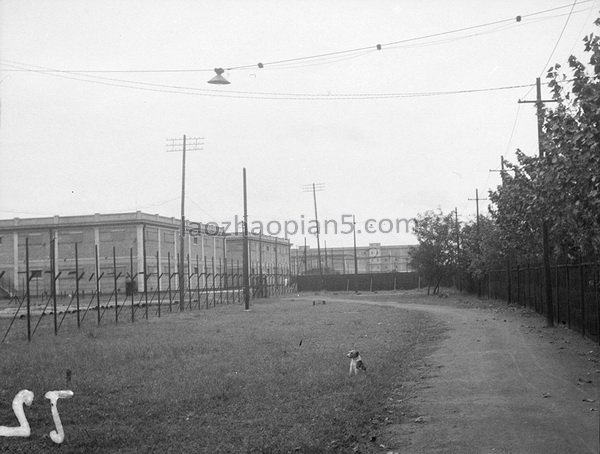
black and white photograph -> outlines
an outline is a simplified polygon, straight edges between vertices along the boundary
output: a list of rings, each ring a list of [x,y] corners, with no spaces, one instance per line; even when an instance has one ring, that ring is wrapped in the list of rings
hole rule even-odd
[[[289,0],[0,0],[0,453],[415,454],[599,454],[600,443],[600,0]]]

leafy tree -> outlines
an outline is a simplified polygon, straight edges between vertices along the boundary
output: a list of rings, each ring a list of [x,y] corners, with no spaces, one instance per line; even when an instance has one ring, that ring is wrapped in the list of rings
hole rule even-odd
[[[589,61],[586,65],[573,56],[569,58],[568,64],[570,75],[562,74],[560,65],[553,66],[547,73],[548,85],[556,102],[552,108],[542,108],[543,120],[542,149],[545,157],[529,157],[517,150],[517,164],[508,164],[509,171],[505,173],[502,186],[489,195],[495,206],[492,213],[499,228],[503,247],[510,255],[517,254],[530,260],[539,260],[542,220],[548,224],[555,259],[570,259],[578,255],[593,257],[600,257],[600,37],[591,34],[584,39],[585,51],[589,56]],[[600,18],[594,24],[600,25]]]
[[[464,267],[471,277],[476,280],[483,280],[488,270],[503,267],[505,257],[502,242],[499,233],[499,227],[491,217],[483,216],[479,216],[479,227],[476,221],[465,224],[461,230],[461,247],[463,258]]]
[[[456,226],[452,213],[444,215],[441,211],[429,211],[418,215],[414,230],[419,242],[419,246],[410,250],[411,266],[418,270],[427,282],[429,295],[432,285],[434,294],[438,293],[443,279],[452,277],[456,269]]]

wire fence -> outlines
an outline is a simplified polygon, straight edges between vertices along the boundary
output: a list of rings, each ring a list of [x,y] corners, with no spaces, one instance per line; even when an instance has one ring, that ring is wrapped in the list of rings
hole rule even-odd
[[[600,343],[600,302],[599,298],[600,282],[600,262],[563,264],[551,266],[552,308],[554,320]],[[487,291],[489,298],[500,299],[526,306],[545,316],[547,311],[544,296],[543,266],[515,266],[508,269],[490,271],[481,286]]]
[[[184,271],[184,292],[179,291],[179,270],[171,271],[170,257],[165,272],[160,272],[159,259],[157,254],[155,267],[150,271],[146,259],[137,274],[133,264],[133,249],[130,249],[130,270],[122,272],[122,262],[118,267],[114,248],[111,269],[104,266],[101,271],[99,258],[96,252],[93,271],[79,269],[77,252],[75,248],[75,269],[64,276],[56,268],[54,260],[50,260],[49,287],[32,291],[31,281],[39,274],[30,271],[29,254],[25,257],[25,289],[19,294],[14,294],[0,303],[0,345],[15,339],[31,341],[33,337],[41,332],[52,332],[56,335],[67,328],[80,330],[84,327],[112,323],[134,323],[139,320],[147,320],[151,317],[160,317],[168,313],[207,309],[220,305],[243,303],[243,271],[239,262],[228,264],[224,261],[215,266],[214,257],[209,261],[203,256],[204,267],[200,268],[200,259],[196,256],[196,267],[190,267],[190,257],[186,257],[188,265]],[[296,279],[285,268],[266,265],[257,270],[252,267],[249,272],[250,298],[264,298],[290,293],[296,290]],[[57,283],[60,279],[62,291],[58,290]],[[63,290],[69,283],[71,288]]]

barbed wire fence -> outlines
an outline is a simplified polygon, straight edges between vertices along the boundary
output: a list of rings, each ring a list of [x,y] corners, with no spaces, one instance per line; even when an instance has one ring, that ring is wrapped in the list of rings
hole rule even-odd
[[[73,260],[75,264],[74,270],[57,271],[55,258],[51,257],[48,270],[30,270],[29,245],[26,240],[25,253],[24,289],[19,293],[13,293],[2,303],[3,309],[0,318],[0,345],[16,340],[25,340],[31,342],[35,335],[43,332],[58,335],[69,325],[71,329],[80,330],[86,327],[108,324],[131,323],[180,311],[180,305],[178,257],[167,256],[166,268],[164,272],[158,252],[154,257],[143,257],[141,269],[135,272],[133,247],[129,249],[129,268],[124,270],[122,255],[117,265],[116,247],[112,248],[112,257],[101,260],[96,246],[93,263],[81,267],[79,254],[76,243]],[[243,304],[242,263],[218,257],[186,257],[187,269],[183,270],[186,285],[183,293],[185,311],[206,310],[220,305]],[[287,294],[296,290],[296,280],[288,266],[276,266],[265,264],[258,269],[250,267],[250,294],[252,298],[265,298]],[[40,292],[38,281],[43,273],[48,275]],[[33,293],[31,282],[36,278],[36,288]],[[51,243],[50,252],[55,249]],[[150,267],[150,261],[156,262]]]

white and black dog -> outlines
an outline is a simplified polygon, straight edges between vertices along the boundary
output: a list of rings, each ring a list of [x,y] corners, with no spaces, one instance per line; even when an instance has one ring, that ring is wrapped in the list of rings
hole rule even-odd
[[[349,376],[357,374],[359,369],[365,371],[367,370],[365,365],[358,351],[356,350],[350,350],[346,356],[351,359],[349,372]]]

